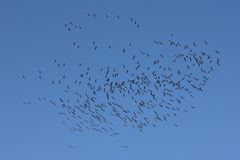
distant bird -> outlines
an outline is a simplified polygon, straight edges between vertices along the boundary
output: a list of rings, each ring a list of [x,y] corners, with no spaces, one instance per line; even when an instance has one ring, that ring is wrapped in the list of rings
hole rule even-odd
[[[73,146],[71,145],[69,145],[68,148],[73,148]]]
[[[192,109],[196,109],[196,107],[195,106],[191,106]]]
[[[194,47],[196,47],[196,43],[194,41],[193,43]]]
[[[120,146],[124,149],[127,150],[129,147],[126,145]]]
[[[207,41],[205,39],[204,41],[205,45],[208,45]]]

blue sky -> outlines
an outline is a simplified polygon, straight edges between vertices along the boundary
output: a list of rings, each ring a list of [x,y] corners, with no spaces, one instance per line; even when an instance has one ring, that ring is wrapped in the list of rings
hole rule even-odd
[[[239,70],[240,66],[238,53],[240,38],[240,22],[238,21],[240,13],[240,2],[236,0],[229,0],[195,1],[185,0],[179,1],[175,0],[138,0],[126,1],[128,0],[115,1],[105,0],[101,1],[71,0],[66,1],[46,0],[39,1],[29,0],[21,1],[0,1],[0,74],[0,159],[13,160],[43,159],[74,160],[78,159],[91,160],[97,159],[108,160],[136,159],[141,160],[149,159],[154,160],[162,159],[167,160],[191,160],[210,160],[215,159],[222,160],[229,159],[236,160],[240,159],[240,129],[239,104],[240,74]],[[33,77],[40,68],[51,73],[55,71],[51,65],[54,59],[64,62],[78,63],[80,61],[91,66],[99,67],[111,63],[123,63],[124,59],[119,58],[117,54],[100,53],[101,47],[96,54],[85,45],[80,51],[72,47],[72,41],[91,40],[93,36],[97,42],[113,43],[117,48],[127,41],[135,40],[138,45],[144,48],[149,48],[149,41],[156,39],[166,40],[172,32],[178,40],[187,43],[194,41],[199,42],[204,40],[208,41],[210,49],[216,49],[221,51],[222,65],[215,70],[203,91],[186,103],[197,105],[197,109],[181,116],[176,120],[180,127],[175,127],[169,123],[162,124],[155,128],[148,128],[142,133],[129,129],[120,128],[121,136],[113,138],[106,135],[89,132],[81,134],[73,134],[69,132],[68,128],[61,123],[61,118],[56,113],[56,109],[49,105],[38,103],[31,105],[24,105],[23,100],[32,100],[40,95],[55,95],[59,94],[57,90],[51,89],[47,90],[43,83],[36,83],[35,78],[25,83],[21,80],[22,73]],[[133,16],[140,24],[140,31],[124,22],[118,24],[106,22],[104,26],[101,20],[90,20],[85,16],[87,12],[95,12],[98,16],[107,13],[111,15],[120,14],[122,19]],[[64,24],[70,21],[80,23],[84,26],[90,25],[89,30],[95,30],[87,34],[70,34],[64,29]],[[129,145],[127,152],[121,148],[122,145]],[[69,145],[75,146],[69,149]]]

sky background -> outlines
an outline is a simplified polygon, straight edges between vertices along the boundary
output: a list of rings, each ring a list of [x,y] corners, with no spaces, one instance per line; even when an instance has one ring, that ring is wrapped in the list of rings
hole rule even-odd
[[[199,1],[193,0],[123,0],[119,1],[109,0],[96,1],[90,0],[26,0],[22,1],[10,0],[0,0],[0,7],[0,142],[0,159],[7,160],[50,160],[54,159],[63,160],[75,160],[79,159],[90,160],[98,159],[103,160],[130,160],[134,159],[143,160],[147,159],[156,160],[162,159],[167,160],[213,160],[240,159],[240,115],[239,95],[240,85],[240,65],[239,61],[240,23],[239,19],[240,13],[240,2],[236,0],[203,0]],[[27,99],[44,93],[41,85],[37,87],[34,83],[22,84],[21,75],[27,73],[32,74],[40,68],[51,69],[50,63],[56,58],[62,61],[74,62],[80,60],[90,65],[97,64],[108,64],[113,60],[108,56],[87,54],[88,50],[81,54],[71,46],[72,41],[78,39],[78,35],[69,35],[64,28],[64,23],[69,21],[80,22],[84,25],[89,22],[82,16],[88,12],[95,12],[99,14],[119,14],[126,17],[135,17],[143,27],[137,32],[130,28],[125,29],[121,26],[115,27],[119,32],[105,30],[87,35],[83,35],[82,39],[90,39],[94,36],[99,40],[106,37],[109,41],[117,40],[120,44],[126,38],[142,39],[137,42],[143,47],[148,45],[146,41],[150,39],[167,39],[172,32],[181,41],[198,41],[207,40],[212,49],[219,49],[222,54],[222,64],[212,75],[203,93],[198,94],[190,103],[198,106],[197,110],[178,118],[178,129],[172,125],[164,124],[156,128],[148,128],[142,133],[127,129],[121,131],[121,136],[113,138],[103,134],[71,134],[66,127],[61,124],[61,120],[52,107],[39,104],[26,106],[22,102]],[[120,145],[128,145],[129,149],[125,152]],[[49,90],[50,94],[55,94],[54,91]],[[69,150],[68,145],[75,146]]]

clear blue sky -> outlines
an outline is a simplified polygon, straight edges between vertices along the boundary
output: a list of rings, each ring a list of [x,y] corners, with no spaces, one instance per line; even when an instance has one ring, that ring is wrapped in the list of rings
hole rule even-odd
[[[145,160],[149,159],[154,160],[162,159],[167,160],[224,160],[228,159],[235,160],[240,160],[240,115],[239,95],[240,85],[240,65],[239,61],[240,23],[239,19],[240,11],[240,2],[236,0],[162,0],[123,0],[119,1],[107,0],[98,1],[86,0],[26,0],[22,1],[12,0],[0,0],[0,160],[75,160],[79,159],[90,160],[98,159],[103,160]],[[198,109],[178,118],[179,128],[172,125],[164,124],[154,128],[148,128],[142,133],[129,129],[122,129],[120,137],[112,138],[103,134],[88,133],[80,134],[71,134],[66,126],[62,125],[61,120],[52,106],[39,103],[25,106],[22,102],[27,99],[31,100],[46,93],[43,86],[39,85],[33,80],[27,84],[22,82],[21,75],[26,74],[31,75],[36,74],[39,68],[51,71],[51,64],[55,58],[63,62],[76,62],[81,61],[90,65],[101,64],[108,64],[112,59],[102,53],[98,55],[91,54],[88,49],[79,51],[72,47],[72,42],[86,39],[90,40],[93,36],[98,41],[105,40],[110,42],[117,41],[120,45],[127,39],[136,41],[143,47],[148,47],[149,40],[158,39],[167,39],[172,32],[179,40],[188,42],[208,40],[211,49],[219,49],[222,54],[222,64],[212,75],[203,93],[198,94],[188,103],[198,106]],[[99,15],[107,13],[111,14],[119,14],[123,17],[135,17],[141,25],[141,31],[119,25],[115,25],[111,31],[103,27],[101,22],[93,22],[84,17],[86,12],[95,12]],[[92,26],[100,30],[88,35],[68,34],[64,28],[64,23],[70,21],[77,22],[83,25],[94,23]],[[57,90],[47,90],[47,94],[52,95],[58,94]],[[121,145],[129,145],[128,151],[122,150]],[[68,145],[75,146],[69,150]]]

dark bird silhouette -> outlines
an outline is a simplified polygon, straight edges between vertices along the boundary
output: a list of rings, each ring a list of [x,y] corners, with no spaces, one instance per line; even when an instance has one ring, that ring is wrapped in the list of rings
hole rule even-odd
[[[205,45],[209,45],[208,44],[206,40],[204,41]]]

